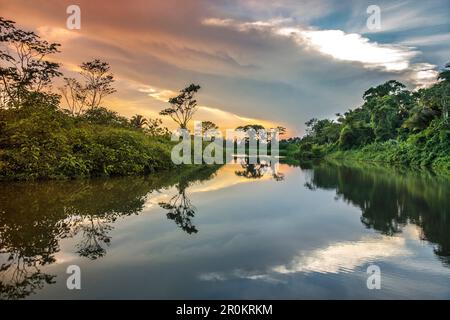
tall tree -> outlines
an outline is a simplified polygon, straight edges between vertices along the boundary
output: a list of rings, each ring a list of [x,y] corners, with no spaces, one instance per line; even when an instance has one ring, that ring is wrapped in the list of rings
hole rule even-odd
[[[64,84],[59,90],[67,105],[70,114],[78,116],[82,114],[85,110],[87,97],[86,94],[87,93],[85,88],[77,79],[73,78],[64,78]]]
[[[169,116],[178,124],[181,129],[186,129],[189,122],[198,108],[196,99],[193,98],[200,88],[199,85],[192,84],[187,87],[181,90],[179,95],[175,97],[170,98],[168,102],[169,102],[171,106],[161,111],[159,115]]]
[[[91,109],[99,107],[104,97],[114,93],[117,91],[113,88],[114,77],[110,70],[110,65],[106,62],[96,59],[93,60],[88,62],[83,62],[80,66],[80,77],[85,81],[81,82],[74,78],[64,78],[65,84],[59,89],[72,115],[80,115],[87,109]]]
[[[282,126],[277,126],[275,129],[277,130],[279,135],[281,136],[286,134],[286,128]]]
[[[26,98],[31,92],[40,92],[49,87],[53,78],[62,75],[58,70],[60,64],[49,61],[47,57],[58,52],[59,44],[41,40],[39,36],[33,32],[26,31],[16,28],[15,22],[0,17],[0,89],[1,93],[0,98],[0,107],[18,107]]]
[[[81,64],[81,70],[80,74],[84,77],[86,83],[85,88],[87,92],[86,95],[87,103],[88,107],[93,108],[100,106],[102,99],[106,96],[116,92],[112,85],[114,81],[114,77],[110,70],[110,65],[106,62],[102,61],[98,59],[94,59],[93,61],[85,62]]]
[[[210,121],[206,121],[202,122],[202,133],[205,134],[208,130],[212,130],[220,128],[216,125],[216,124]]]

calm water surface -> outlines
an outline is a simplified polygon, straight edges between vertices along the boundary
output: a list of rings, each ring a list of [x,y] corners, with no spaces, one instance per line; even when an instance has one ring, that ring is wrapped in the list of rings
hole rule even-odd
[[[450,195],[449,181],[429,174],[371,167],[353,167],[340,164],[321,163],[313,166],[293,166],[281,164],[278,176],[268,173],[262,167],[233,165],[142,177],[83,181],[0,184],[0,298],[83,298],[159,298],[191,299],[238,298],[250,299],[345,298],[450,298],[450,215],[448,211]],[[82,273],[82,289],[69,291],[66,287],[68,265],[79,265]],[[367,267],[375,263],[381,270],[381,290],[367,290]]]

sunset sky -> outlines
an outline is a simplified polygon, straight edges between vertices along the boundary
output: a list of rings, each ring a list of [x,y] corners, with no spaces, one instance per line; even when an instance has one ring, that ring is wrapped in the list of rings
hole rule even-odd
[[[137,113],[156,118],[159,111],[167,106],[167,99],[189,83],[197,83],[203,86],[198,96],[200,109],[195,120],[211,120],[224,129],[248,123],[258,123],[268,126],[282,125],[288,128],[290,135],[302,135],[305,121],[312,117],[333,117],[336,112],[343,112],[360,104],[363,92],[370,87],[391,79],[397,79],[414,88],[426,85],[436,77],[437,72],[450,58],[450,0],[410,1],[386,1],[270,0],[230,0],[163,0],[96,1],[78,0],[0,0],[0,16],[16,21],[21,28],[35,31],[45,39],[62,44],[61,51],[54,59],[62,62],[62,70],[66,76],[74,76],[78,64],[98,57],[110,63],[116,78],[117,93],[103,104],[128,117]],[[81,30],[66,29],[66,8],[73,3],[81,7]],[[373,3],[381,8],[381,30],[369,30],[366,25],[367,17],[366,8]]]

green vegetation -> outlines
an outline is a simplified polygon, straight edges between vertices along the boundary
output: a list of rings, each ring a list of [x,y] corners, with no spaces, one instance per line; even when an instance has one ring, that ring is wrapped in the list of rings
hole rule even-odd
[[[73,117],[46,103],[40,105],[33,101],[32,105],[25,104],[17,109],[0,110],[0,178],[29,179],[82,177],[124,175],[147,173],[170,168],[172,164],[170,157],[170,152],[172,145],[167,137],[147,135],[144,131],[135,129],[123,118],[114,113],[103,108],[94,109],[90,112],[86,112],[82,117]]]
[[[59,44],[47,42],[34,33],[17,29],[14,22],[0,18],[0,179],[39,179],[126,175],[143,174],[171,168],[170,151],[173,145],[170,141],[167,128],[163,127],[161,119],[146,119],[141,115],[136,115],[129,120],[102,106],[103,98],[115,92],[113,85],[114,79],[109,64],[98,59],[81,64],[78,78],[64,78],[63,86],[59,90],[60,95],[52,92],[53,79],[62,75],[58,63],[49,61],[52,55],[58,53]]]
[[[301,159],[328,158],[389,163],[431,168],[445,174],[450,174],[450,125],[448,116],[450,105],[450,65],[441,71],[437,82],[430,87],[412,91],[406,90],[405,86],[397,81],[392,80],[366,91],[363,96],[364,102],[361,107],[348,111],[343,114],[336,114],[337,120],[322,119],[322,120],[312,119],[306,122],[307,132],[303,138],[285,141],[286,154],[292,158]]]

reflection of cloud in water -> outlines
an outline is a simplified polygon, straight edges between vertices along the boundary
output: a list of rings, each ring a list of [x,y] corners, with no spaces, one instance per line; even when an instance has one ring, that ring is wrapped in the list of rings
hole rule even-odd
[[[171,188],[168,190],[164,191],[164,193],[160,192],[156,193],[157,192],[153,193],[147,198],[150,198],[146,201],[145,208],[159,207],[159,205],[158,205],[160,202],[169,200],[174,193],[176,192],[176,188]]]
[[[260,179],[249,179],[245,177],[236,175],[236,169],[242,169],[242,166],[238,164],[226,164],[219,169],[217,173],[217,177],[213,179],[199,183],[191,187],[190,190],[192,192],[207,192],[214,191],[231,187],[237,185],[245,183],[252,183],[264,181],[268,181],[273,180],[273,172],[268,167],[267,172],[264,171]],[[293,171],[294,169],[286,165],[279,165],[280,171],[287,173]]]
[[[296,256],[288,264],[276,266],[273,271],[284,274],[303,272],[336,273],[351,271],[364,264],[380,259],[385,259],[391,257],[408,256],[413,253],[406,248],[405,239],[400,237],[395,237],[381,236],[379,237],[364,238],[357,242],[340,242],[329,246]]]
[[[283,276],[298,273],[323,273],[334,274],[352,272],[359,267],[369,263],[374,263],[392,258],[392,262],[401,268],[421,272],[425,271],[440,275],[450,275],[450,270],[429,262],[426,257],[420,259],[415,255],[416,247],[424,245],[420,239],[420,228],[414,225],[405,226],[401,235],[395,237],[379,235],[366,236],[355,242],[348,241],[336,243],[323,248],[301,253],[293,257],[289,263],[262,270],[247,270],[237,269],[227,272],[218,272],[202,273],[198,278],[203,281],[217,281],[250,280],[260,281],[268,283],[289,283]]]
[[[277,279],[268,274],[254,272],[250,272],[239,269],[237,269],[228,274],[217,272],[206,273],[200,274],[198,278],[203,281],[224,281],[236,279],[254,280],[272,283],[283,283],[283,280]]]
[[[188,189],[190,194],[216,191],[227,188],[237,185],[245,183],[253,183],[259,180],[252,180],[241,177],[236,176],[235,173],[236,168],[241,167],[238,165],[224,165],[219,169],[217,173],[216,178],[209,180],[193,183]],[[151,208],[158,205],[161,201],[165,201],[171,198],[172,195],[177,192],[176,188],[173,187],[162,190],[153,192],[148,196],[148,199],[145,205],[145,208]],[[270,175],[266,175],[258,181],[266,180],[270,180],[272,178]]]
[[[198,181],[189,186],[188,190],[190,194],[198,193],[211,192],[220,190],[246,183],[253,183],[273,180],[272,172],[269,171],[268,174],[264,174],[260,179],[250,179],[235,175],[236,169],[241,168],[241,165],[237,164],[226,164],[218,170],[214,179],[202,181]],[[177,192],[175,187],[168,188],[153,192],[147,196],[147,200],[145,204],[146,209],[157,207],[160,202],[169,200],[173,194]],[[281,164],[279,167],[283,173],[288,173],[295,170],[294,168]]]
[[[217,174],[217,178],[192,186],[190,190],[192,192],[206,192],[215,191],[226,188],[234,186],[239,184],[252,182],[252,180],[247,179],[243,177],[239,177],[235,175],[235,170],[241,165],[233,165],[227,164],[220,168]],[[270,175],[266,175],[264,179],[266,180],[270,180]]]
[[[406,248],[406,239],[399,237],[378,236],[380,237],[366,237],[356,242],[342,242],[308,252],[302,253],[296,256],[287,264],[277,266],[266,271],[246,271],[237,269],[227,273],[214,272],[200,274],[199,279],[205,281],[224,281],[238,279],[256,280],[273,283],[280,283],[285,282],[278,277],[281,275],[297,273],[309,273],[313,272],[324,273],[331,273],[336,274],[342,272],[349,272],[355,270],[357,267],[376,260],[402,256],[405,257],[412,255],[412,252]]]

